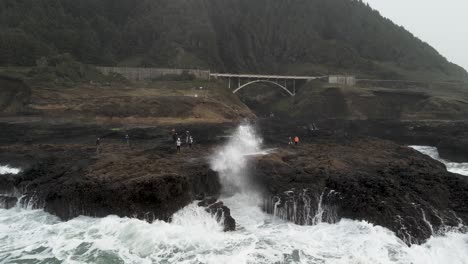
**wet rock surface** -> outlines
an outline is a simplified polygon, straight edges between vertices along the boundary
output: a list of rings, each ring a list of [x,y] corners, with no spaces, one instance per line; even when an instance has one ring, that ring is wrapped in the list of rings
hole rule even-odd
[[[409,145],[427,145],[437,147],[442,158],[457,162],[468,162],[468,123],[464,121],[400,121],[396,120],[392,121],[344,121],[330,120],[322,122],[320,126],[339,133],[349,135],[365,135],[394,141],[400,144]]]
[[[236,223],[235,219],[231,216],[230,211],[230,209],[226,206],[225,206],[223,202],[214,197],[207,197],[198,203],[198,206],[204,207],[207,209],[204,209],[212,215],[215,216],[216,220],[222,224],[224,228],[223,231],[227,232],[228,231],[235,231],[236,227]]]
[[[20,204],[32,208],[41,208],[66,220],[81,215],[101,217],[111,214],[134,217],[151,221],[156,219],[169,220],[173,213],[192,202],[199,193],[217,196],[221,188],[217,174],[210,169],[207,158],[214,144],[222,140],[218,135],[223,135],[225,130],[229,130],[230,125],[212,127],[206,126],[207,130],[197,126],[180,128],[175,127],[181,134],[189,129],[196,139],[194,147],[190,149],[184,143],[181,153],[177,153],[170,134],[171,127],[115,131],[108,129],[72,126],[68,131],[65,126],[44,128],[30,127],[29,133],[33,139],[31,143],[25,144],[17,143],[12,139],[21,137],[22,133],[13,134],[27,128],[23,125],[10,125],[6,131],[10,131],[10,137],[5,136],[7,143],[0,146],[0,159],[3,163],[21,167],[23,171],[17,175],[2,175],[0,179],[1,193],[20,200]],[[102,138],[99,153],[94,145],[96,134]],[[123,139],[126,132],[131,135],[130,147]],[[55,133],[62,134],[60,138],[54,137]]]
[[[272,155],[260,157],[253,166],[255,180],[264,188],[265,197],[264,210],[279,217],[301,224],[311,225],[323,222],[333,223],[343,218],[363,220],[389,228],[408,244],[421,243],[434,234],[443,232],[451,228],[455,229],[468,221],[468,177],[447,172],[444,165],[412,149],[391,142],[373,138],[339,137],[332,137],[317,134],[312,142],[301,144],[297,147],[282,148]]]
[[[0,195],[0,208],[2,208],[9,209],[14,207],[15,206],[16,206],[18,199],[16,197],[4,195]]]
[[[345,137],[357,137],[368,136],[392,141],[402,145],[424,145],[437,147],[442,158],[456,162],[468,162],[468,122],[464,121],[411,121],[389,120],[341,120],[337,119],[325,120],[295,120],[278,118],[259,120],[259,126],[262,135],[267,143],[272,144],[287,144],[287,140],[289,136],[298,135],[303,142],[313,142],[318,137],[326,136],[338,139]],[[320,130],[314,130],[314,125]]]

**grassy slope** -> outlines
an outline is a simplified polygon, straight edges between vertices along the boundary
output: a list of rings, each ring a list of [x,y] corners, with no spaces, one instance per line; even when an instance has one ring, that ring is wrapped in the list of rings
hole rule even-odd
[[[0,102],[0,116],[44,117],[59,120],[82,122],[119,123],[123,124],[142,125],[188,123],[217,123],[238,121],[244,118],[250,118],[254,117],[250,110],[228,89],[225,83],[214,80],[210,81],[194,80],[138,82],[131,82],[118,76],[103,76],[91,68],[75,62],[69,62],[65,64],[61,63],[54,67],[38,68],[16,67],[0,68],[0,82],[2,98]]]
[[[66,72],[73,76],[77,74],[68,68],[53,72],[52,76],[62,76],[63,81],[43,82],[36,82],[37,76],[29,74],[26,68],[0,69],[0,73],[13,72],[13,76],[23,76],[32,88],[30,92],[24,90],[20,93],[28,95],[28,100],[6,90],[5,98],[11,98],[10,106],[2,102],[2,109],[8,109],[8,113],[19,113],[45,116],[90,122],[96,122],[151,125],[156,124],[199,123],[217,123],[240,120],[254,116],[250,110],[241,102],[240,98],[262,117],[272,112],[293,118],[311,120],[332,118],[347,119],[402,119],[419,120],[424,119],[439,120],[466,119],[468,115],[468,87],[460,85],[433,84],[429,85],[413,84],[396,85],[385,83],[387,89],[378,83],[360,83],[355,87],[332,86],[319,81],[308,83],[297,89],[297,96],[293,98],[281,93],[279,89],[267,86],[261,87],[252,86],[245,89],[235,96],[227,88],[227,84],[221,81],[202,81],[198,80],[184,81],[162,81],[133,83],[116,79],[100,77],[91,80],[85,79],[72,82],[67,76],[63,77],[61,73]],[[90,77],[96,77],[92,70]]]
[[[113,85],[103,86],[99,84],[79,84],[73,87],[48,86],[44,85],[31,87],[31,96],[27,106],[21,111],[31,116],[39,116],[77,122],[115,123],[131,125],[145,125],[191,123],[218,123],[236,121],[253,116],[249,110],[238,98],[232,95],[222,84],[215,82],[191,81],[161,81],[146,83],[133,83],[125,85]],[[195,89],[195,87],[204,87],[203,90]]]

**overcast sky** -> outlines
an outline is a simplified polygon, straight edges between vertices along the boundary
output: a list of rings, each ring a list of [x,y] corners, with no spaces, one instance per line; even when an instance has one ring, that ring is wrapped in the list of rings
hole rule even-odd
[[[464,67],[468,72],[468,0],[363,0],[376,9],[385,17],[389,18],[395,23],[403,26],[409,31],[419,38],[428,43],[437,50],[450,61]]]

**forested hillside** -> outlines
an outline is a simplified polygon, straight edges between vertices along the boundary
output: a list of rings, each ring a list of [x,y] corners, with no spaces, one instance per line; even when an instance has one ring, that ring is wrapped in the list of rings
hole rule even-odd
[[[430,46],[417,38],[403,28],[397,26],[360,1],[350,0],[285,0],[281,1],[263,0],[0,0],[0,65],[32,66],[39,57],[70,52],[79,61],[92,64],[111,65],[205,68],[219,71],[256,72],[308,74],[325,74],[329,72],[343,72],[386,78],[428,78],[448,80],[466,79],[468,75],[463,69],[449,62]]]

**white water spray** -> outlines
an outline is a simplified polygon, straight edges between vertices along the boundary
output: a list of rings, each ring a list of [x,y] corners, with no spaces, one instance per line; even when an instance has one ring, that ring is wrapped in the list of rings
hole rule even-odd
[[[243,193],[252,191],[247,171],[248,160],[250,156],[268,154],[268,151],[262,151],[260,147],[262,143],[262,139],[257,135],[253,127],[249,125],[240,125],[237,129],[226,145],[219,149],[211,159],[211,165],[212,169],[218,172],[220,177],[221,183],[223,187],[223,192],[228,194]]]
[[[5,166],[0,165],[0,175],[9,174],[18,174],[21,170],[17,168],[13,168],[7,165]]]

